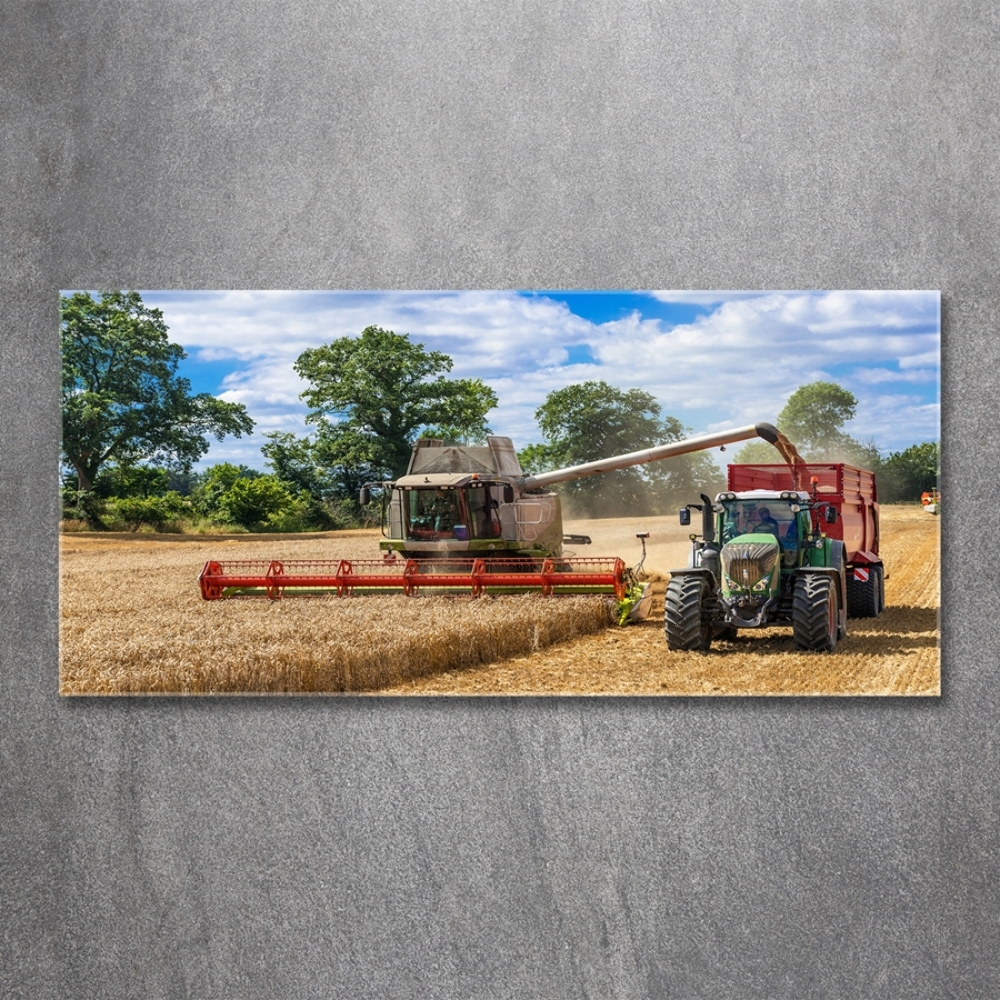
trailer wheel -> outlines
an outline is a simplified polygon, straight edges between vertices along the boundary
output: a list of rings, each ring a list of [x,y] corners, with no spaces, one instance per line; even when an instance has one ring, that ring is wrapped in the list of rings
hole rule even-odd
[[[712,638],[712,628],[702,612],[707,590],[706,584],[699,575],[672,577],[668,584],[665,602],[665,631],[668,648],[680,650],[709,650]]]
[[[847,586],[847,601],[848,617],[855,618],[866,618],[875,617],[882,611],[884,604],[882,597],[882,566],[872,565],[868,568],[868,579],[864,581],[855,579],[853,569],[848,571]]]
[[[792,618],[794,640],[799,649],[819,651],[832,651],[836,646],[839,633],[839,603],[836,590],[830,577],[814,574],[804,574],[796,578],[794,588]]]

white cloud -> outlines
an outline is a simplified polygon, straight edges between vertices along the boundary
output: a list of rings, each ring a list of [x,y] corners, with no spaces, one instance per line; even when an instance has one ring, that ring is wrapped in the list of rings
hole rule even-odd
[[[858,416],[847,429],[860,438],[883,435],[889,447],[913,429],[935,427],[937,408],[929,415],[926,395],[871,396],[872,387],[885,383],[913,386],[915,392],[937,380],[939,299],[937,292],[653,292],[657,301],[715,306],[708,314],[678,326],[635,312],[605,324],[590,323],[547,295],[498,291],[377,293],[224,292],[196,294],[164,293],[162,306],[172,335],[197,359],[233,361],[233,371],[225,378],[223,398],[245,403],[261,429],[285,429],[302,434],[306,408],[298,396],[305,386],[291,368],[301,351],[343,336],[356,336],[371,323],[411,335],[411,339],[453,357],[452,377],[481,377],[497,392],[501,404],[488,418],[496,432],[511,436],[518,447],[541,439],[533,414],[548,392],[574,382],[599,378],[622,388],[639,387],[653,394],[668,412],[698,431],[775,419],[790,394],[801,384],[821,379],[837,381],[859,396]],[[226,442],[226,447],[245,448],[246,463],[260,465],[260,432],[245,442]],[[568,346],[585,345],[596,362],[567,365]],[[142,293],[147,304],[158,305],[157,293]],[[213,443],[212,460],[222,451]]]
[[[853,435],[863,441],[874,439],[884,452],[902,450],[912,444],[940,439],[940,402],[921,402],[915,397],[904,394],[887,394],[871,397],[864,397],[859,400],[857,415],[848,428]]]
[[[685,304],[705,306],[712,306],[735,299],[744,299],[757,296],[763,297],[774,293],[766,290],[754,291],[726,290],[655,290],[648,293],[658,301],[670,304]]]
[[[883,368],[872,368],[870,369],[858,369],[853,376],[857,381],[867,385],[871,385],[892,382],[901,382],[917,384],[937,383],[939,375],[935,369],[917,368],[901,371],[894,371]]]

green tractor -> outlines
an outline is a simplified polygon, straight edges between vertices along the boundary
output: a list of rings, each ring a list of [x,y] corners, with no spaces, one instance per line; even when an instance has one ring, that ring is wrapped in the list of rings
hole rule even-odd
[[[713,638],[735,639],[741,630],[790,623],[797,647],[807,650],[831,651],[846,634],[847,602],[845,542],[826,536],[820,525],[837,523],[837,503],[800,490],[721,492],[714,503],[702,493],[702,504],[689,504],[680,511],[680,524],[690,525],[692,509],[702,512],[702,537],[691,534],[692,548],[688,568],[672,572],[666,593],[665,629],[668,648],[680,650],[708,650]]]

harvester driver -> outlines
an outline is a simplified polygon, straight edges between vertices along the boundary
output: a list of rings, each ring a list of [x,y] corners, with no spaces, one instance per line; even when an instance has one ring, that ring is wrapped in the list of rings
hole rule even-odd
[[[456,514],[454,502],[445,490],[438,488],[428,504],[426,509],[431,518],[434,530],[441,534],[448,534],[453,532],[456,521]]]

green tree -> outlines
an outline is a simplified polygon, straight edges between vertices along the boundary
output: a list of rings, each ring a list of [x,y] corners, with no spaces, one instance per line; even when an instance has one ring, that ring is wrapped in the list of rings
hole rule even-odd
[[[321,501],[327,498],[333,490],[334,483],[328,469],[317,461],[313,442],[308,438],[300,438],[291,433],[274,431],[264,435],[268,442],[260,449],[276,476],[296,495],[308,496]]]
[[[249,434],[254,426],[243,405],[225,402],[207,394],[192,395],[189,381],[176,374],[179,362],[186,356],[181,346],[170,342],[161,311],[146,307],[136,291],[103,292],[96,301],[87,291],[61,298],[63,460],[75,471],[80,491],[89,492],[104,464],[112,460],[126,468],[142,463],[170,465],[185,471],[209,449],[207,434],[221,440],[226,434]]]
[[[301,506],[301,523],[304,528],[328,530],[359,526],[370,521],[371,509],[366,511],[358,504],[358,488],[365,482],[382,477],[381,472],[363,464],[348,466],[336,464],[338,457],[331,457],[325,433],[338,427],[322,420],[315,439],[297,437],[289,432],[272,432],[264,436],[269,440],[261,449],[269,466]]]
[[[873,442],[859,442],[843,431],[843,425],[855,417],[857,398],[847,390],[832,382],[817,381],[800,386],[790,397],[776,419],[776,425],[792,442],[807,461],[842,461],[870,467],[877,461],[878,451]],[[775,448],[765,441],[749,441],[734,455],[734,462],[742,464],[767,463],[781,463],[783,459]]]
[[[777,426],[793,442],[804,457],[822,458],[853,441],[842,430],[844,424],[853,418],[856,411],[857,401],[853,394],[832,382],[817,381],[799,387],[789,398],[777,419]]]
[[[129,530],[136,531],[145,524],[158,530],[188,512],[188,506],[184,499],[176,491],[169,491],[161,495],[112,497],[107,506],[112,517],[125,523]]]
[[[253,478],[239,477],[219,499],[218,506],[226,521],[249,529],[263,526],[270,518],[288,511],[293,507],[293,499],[290,493],[275,475],[261,475]]]
[[[196,512],[206,518],[214,520],[226,520],[227,516],[222,504],[222,499],[239,479],[254,479],[264,474],[246,466],[223,462],[213,465],[200,474],[200,483],[192,493],[192,504]]]
[[[893,452],[880,463],[877,473],[879,500],[884,503],[919,500],[923,492],[937,488],[940,471],[939,446],[937,442],[925,442],[910,447],[900,452]]]
[[[447,379],[443,373],[451,371],[454,362],[446,355],[410,342],[409,337],[369,325],[358,338],[342,337],[322,347],[303,351],[293,368],[311,387],[301,394],[311,408],[307,421],[320,424],[325,460],[334,467],[353,468],[367,467],[380,473],[373,478],[394,477],[405,473],[414,441],[421,433],[479,441],[490,432],[484,417],[498,403],[495,393],[479,379]]]
[[[639,389],[621,390],[602,381],[590,381],[551,392],[534,415],[547,441],[527,446],[518,456],[525,471],[538,472],[592,461],[679,440],[689,432],[675,417],[661,417],[661,407],[653,396]],[[572,512],[588,516],[618,516],[660,513],[706,489],[721,487],[719,471],[708,455],[702,452],[575,480],[556,487],[568,498]]]
[[[171,473],[166,469],[154,466],[121,464],[111,461],[101,467],[91,486],[92,496],[102,499],[113,497],[149,497],[162,496],[171,490]],[[64,486],[74,490],[80,490],[76,472],[68,472],[63,479]]]
[[[758,439],[747,442],[734,454],[733,462],[737,464],[771,464],[782,463],[784,460],[776,448],[768,442]]]

